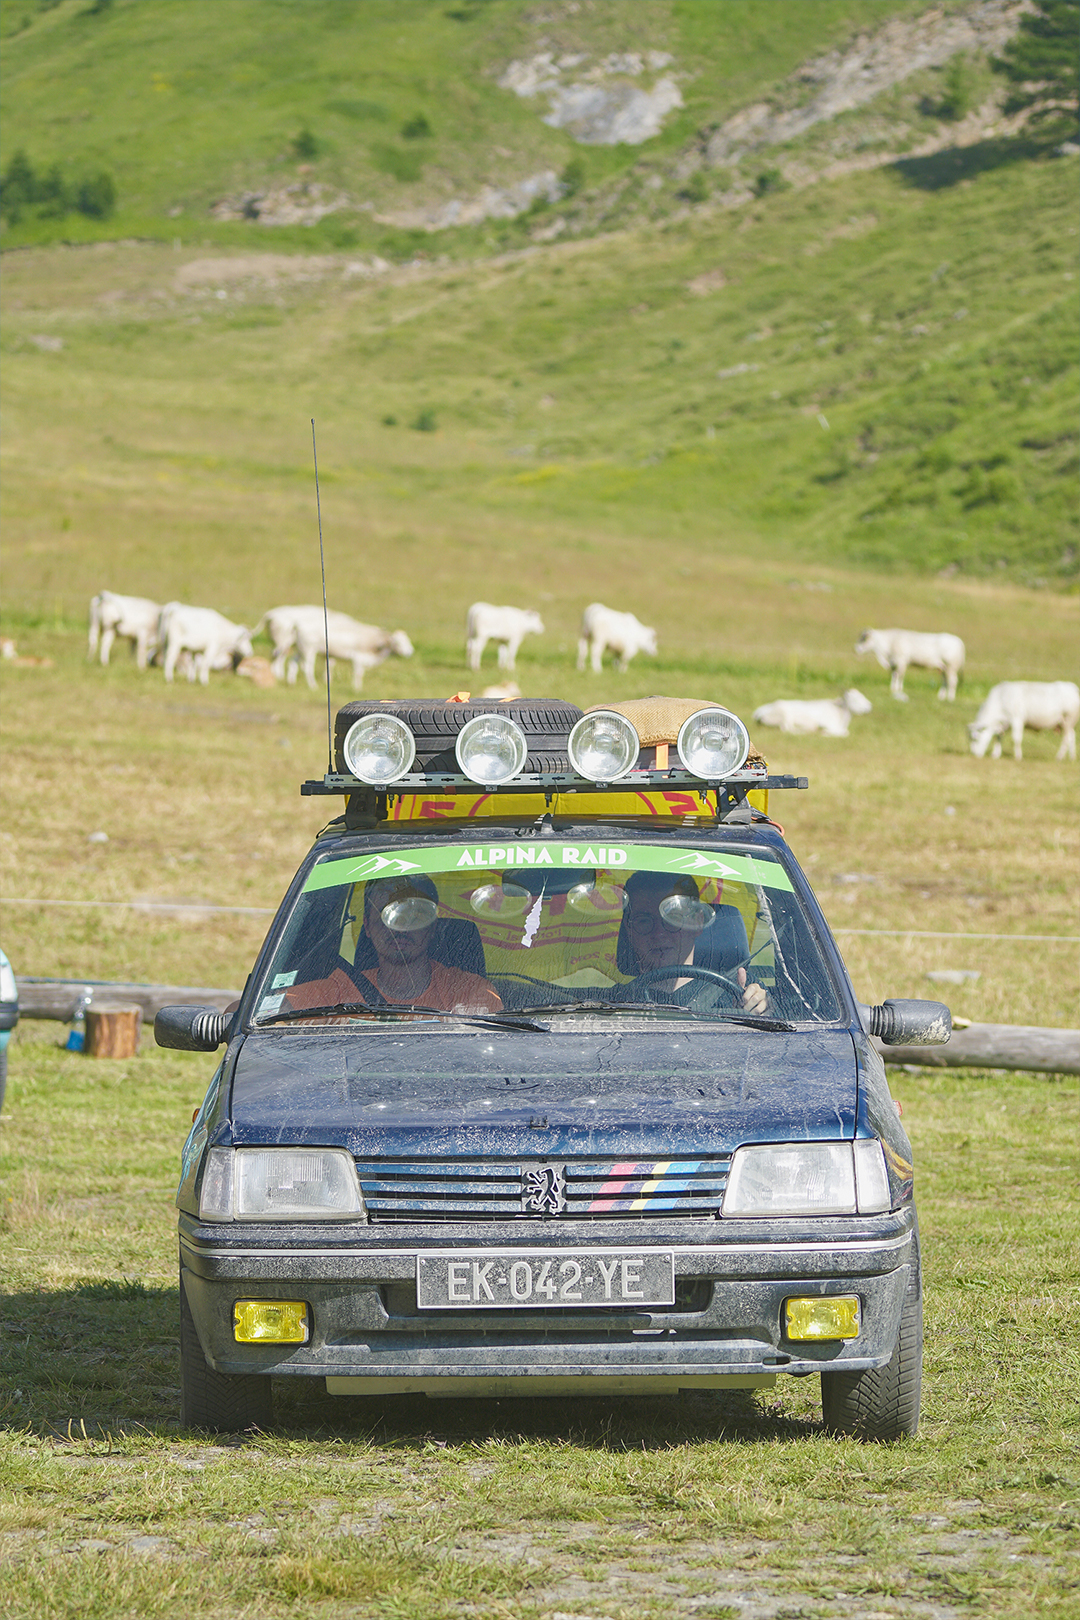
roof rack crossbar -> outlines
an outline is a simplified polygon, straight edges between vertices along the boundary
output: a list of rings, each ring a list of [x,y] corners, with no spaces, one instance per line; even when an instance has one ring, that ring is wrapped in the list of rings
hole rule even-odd
[[[573,773],[523,774],[504,784],[483,789],[463,775],[452,773],[412,773],[377,791],[396,797],[406,794],[455,791],[465,794],[543,792],[547,795],[575,793],[627,793],[650,789],[676,788],[697,791],[703,798],[712,792],[741,800],[749,790],[805,789],[809,785],[806,777],[750,772],[736,773],[722,780],[710,781],[693,776],[682,770],[634,770],[613,784],[594,783]],[[301,796],[327,796],[371,791],[370,785],[349,774],[335,772],[301,783]]]

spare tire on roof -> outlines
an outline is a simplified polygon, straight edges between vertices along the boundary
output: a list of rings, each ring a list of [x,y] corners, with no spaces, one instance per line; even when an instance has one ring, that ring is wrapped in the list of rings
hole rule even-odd
[[[458,733],[467,721],[481,714],[498,713],[512,718],[524,734],[529,750],[524,769],[526,773],[553,773],[571,770],[565,744],[570,731],[583,712],[574,704],[554,699],[521,699],[505,700],[481,700],[462,702],[426,700],[355,700],[340,707],[335,721],[335,769],[345,773],[344,740],[353,723],[369,714],[391,714],[403,722],[412,732],[416,745],[415,771],[460,773],[453,747]]]

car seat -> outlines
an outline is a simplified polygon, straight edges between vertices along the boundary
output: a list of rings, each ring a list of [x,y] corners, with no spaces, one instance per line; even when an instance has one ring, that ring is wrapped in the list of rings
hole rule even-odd
[[[716,972],[732,975],[738,966],[747,964],[749,953],[749,945],[744,921],[738,908],[731,905],[713,906],[713,921],[707,925],[698,938],[694,950],[693,963]],[[616,965],[620,973],[635,977],[639,971],[624,916],[620,927],[616,950]]]
[[[713,908],[714,918],[701,933],[695,946],[693,961],[695,965],[731,976],[738,967],[747,965],[749,954],[749,944],[744,921],[740,910],[732,905],[720,905]]]

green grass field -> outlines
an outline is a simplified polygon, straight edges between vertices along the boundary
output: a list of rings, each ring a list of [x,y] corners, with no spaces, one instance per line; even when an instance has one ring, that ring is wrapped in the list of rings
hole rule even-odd
[[[38,1024],[18,1032],[3,1133],[0,1253],[5,1279],[0,1437],[0,1602],[12,1617],[322,1616],[420,1620],[471,1615],[538,1620],[564,1615],[727,1620],[746,1611],[777,1616],[1073,1616],[1077,1591],[1076,1252],[1077,1082],[963,1072],[899,1074],[894,1083],[916,1151],[927,1299],[927,1349],[922,1430],[915,1441],[887,1448],[831,1440],[821,1432],[817,1380],[782,1380],[764,1397],[492,1402],[338,1399],[280,1384],[280,1435],[213,1442],[177,1434],[177,1296],[171,1202],[177,1149],[212,1062],[151,1049],[130,1063],[97,1063],[57,1051],[52,1030]]]

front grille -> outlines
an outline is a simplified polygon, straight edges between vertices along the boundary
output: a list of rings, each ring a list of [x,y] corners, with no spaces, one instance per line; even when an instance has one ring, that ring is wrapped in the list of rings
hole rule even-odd
[[[661,1215],[708,1217],[718,1215],[730,1164],[729,1156],[700,1159],[645,1161],[599,1160],[504,1162],[449,1159],[356,1161],[365,1204],[371,1221],[478,1221],[522,1218],[621,1219]]]

